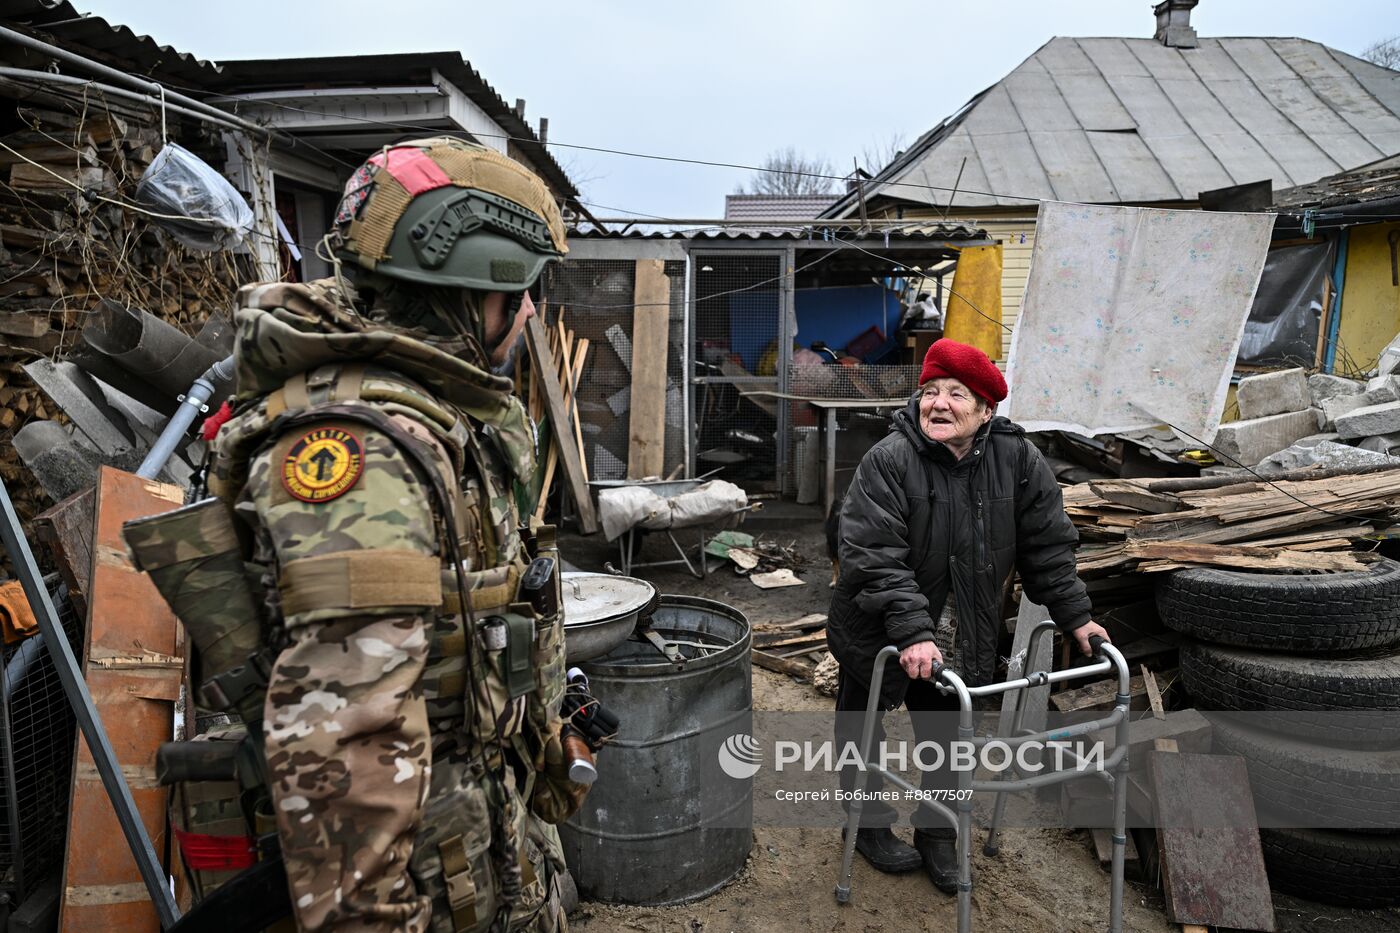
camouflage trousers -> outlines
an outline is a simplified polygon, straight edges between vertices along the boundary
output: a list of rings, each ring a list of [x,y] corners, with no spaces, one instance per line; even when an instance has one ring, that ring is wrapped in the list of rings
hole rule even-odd
[[[458,750],[459,741],[431,734],[420,684],[429,653],[426,626],[420,618],[355,618],[292,629],[292,642],[278,657],[269,683],[264,725],[269,784],[298,927],[303,931],[399,931],[440,933],[500,929],[502,863],[519,862],[518,891],[507,919],[508,929],[555,933],[568,929],[558,892],[564,865],[556,829],[531,814],[514,782],[488,778]]]

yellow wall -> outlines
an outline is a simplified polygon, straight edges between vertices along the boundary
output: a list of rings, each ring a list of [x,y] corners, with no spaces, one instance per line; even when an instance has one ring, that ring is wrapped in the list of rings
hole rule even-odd
[[[1400,288],[1392,284],[1390,247],[1387,239],[1390,231],[1400,229],[1400,224],[1388,223],[1354,227],[1349,232],[1336,365],[1338,371],[1367,370],[1375,366],[1381,351],[1400,331]]]

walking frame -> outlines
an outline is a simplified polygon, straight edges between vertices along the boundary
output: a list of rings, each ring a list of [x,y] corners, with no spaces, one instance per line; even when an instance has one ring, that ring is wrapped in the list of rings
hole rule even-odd
[[[957,813],[938,801],[920,799],[918,804],[953,824],[957,832],[957,932],[972,932],[972,887],[971,867],[972,791],[997,794],[991,824],[983,851],[989,858],[999,853],[999,830],[1007,795],[1095,774],[1113,787],[1114,829],[1112,839],[1109,933],[1121,933],[1122,925],[1128,758],[1129,673],[1126,661],[1115,647],[1096,635],[1089,639],[1097,660],[1088,666],[1060,671],[1031,671],[1016,679],[969,689],[955,672],[938,665],[932,677],[940,693],[956,693],[961,707],[957,739],[980,748],[993,741],[1015,748],[1028,742],[1059,742],[1114,727],[1113,751],[1095,767],[1069,748],[1062,751],[1077,767],[1010,780],[973,780],[972,770],[959,770]],[[1103,718],[1058,729],[1032,733],[1023,729],[1026,689],[1092,676],[1116,669],[1118,685],[1113,711]],[[877,654],[859,750],[868,783],[872,771],[917,798],[920,790],[899,775],[873,762],[870,756],[885,666],[900,653],[894,646],[887,646]],[[972,698],[1002,694],[1016,690],[1011,738],[975,737],[972,724]],[[835,897],[843,905],[850,900],[853,855],[863,802],[859,793],[850,805]],[[1026,658],[1035,658],[1039,639],[1056,626],[1048,619],[1035,626],[1030,635]]]

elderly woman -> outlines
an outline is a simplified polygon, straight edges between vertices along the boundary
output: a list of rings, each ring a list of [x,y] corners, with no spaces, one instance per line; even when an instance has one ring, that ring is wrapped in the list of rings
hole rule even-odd
[[[945,711],[944,716],[912,717],[919,741],[952,741],[956,698],[938,692],[930,679],[939,665],[948,664],[972,686],[993,682],[997,665],[1004,583],[1017,570],[1027,597],[1047,607],[1057,626],[1090,655],[1089,637],[1107,633],[1090,619],[1090,601],[1075,569],[1076,532],[1063,509],[1061,493],[1051,470],[1018,426],[994,413],[994,405],[1007,396],[1006,381],[987,356],[976,348],[942,338],[929,348],[920,377],[920,390],[894,418],[890,434],[866,453],[847,492],[840,520],[840,573],[829,614],[828,641],[840,665],[836,736],[839,744],[857,740],[877,652],[891,643],[900,649],[898,667],[886,671],[879,707],[884,710]],[[916,810],[914,848],[899,840],[890,829],[896,814],[887,803],[864,803],[856,848],[878,870],[893,872],[924,868],[935,885],[950,895],[956,888],[955,831]],[[947,770],[922,774],[925,791],[957,786]],[[841,773],[843,790],[853,790],[858,772],[848,768]],[[867,789],[878,790],[877,775]]]

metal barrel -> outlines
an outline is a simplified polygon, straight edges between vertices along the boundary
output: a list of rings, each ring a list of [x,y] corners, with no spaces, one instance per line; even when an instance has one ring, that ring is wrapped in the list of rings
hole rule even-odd
[[[712,894],[740,873],[752,845],[752,779],[738,780],[723,773],[716,755],[725,738],[752,730],[751,627],[740,611],[713,600],[662,595],[651,624],[668,641],[714,643],[708,654],[682,644],[687,661],[680,670],[649,642],[628,641],[601,658],[582,664],[595,696],[622,720],[619,735],[597,755],[598,778],[578,814],[559,828],[566,860],[583,898],[597,901],[652,906],[688,902]]]

